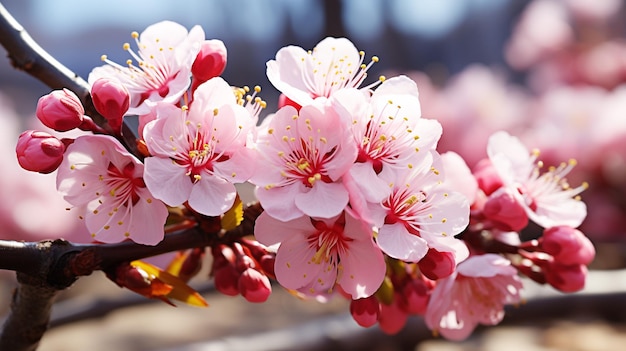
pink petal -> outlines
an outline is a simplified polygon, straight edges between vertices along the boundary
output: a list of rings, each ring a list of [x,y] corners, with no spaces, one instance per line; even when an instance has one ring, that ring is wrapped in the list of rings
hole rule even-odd
[[[213,176],[207,173],[203,173],[201,179],[193,185],[188,198],[188,203],[193,209],[202,214],[209,216],[217,216],[222,214],[232,207],[237,193],[235,186],[231,183],[221,178]]]
[[[261,187],[257,189],[256,195],[258,199],[263,206],[264,210],[270,215],[275,218],[284,221],[288,221],[299,217],[305,214],[300,209],[295,206],[295,197],[300,194],[301,190],[304,186],[300,184],[293,184],[295,185],[266,189]]]
[[[348,203],[349,195],[343,184],[337,183],[326,183],[318,180],[308,192],[304,193],[295,194],[295,204],[298,209],[308,216],[315,217],[328,218],[336,216],[341,213]]]
[[[155,199],[151,199],[147,190],[141,196],[139,201],[133,205],[133,219],[130,229],[130,238],[137,243],[147,245],[156,245],[163,239],[164,231],[164,226],[169,213],[166,207],[162,202]]]
[[[185,202],[188,198],[192,189],[192,183],[184,168],[179,166],[174,165],[172,160],[168,158],[153,157],[149,157],[144,160],[145,167],[144,182],[155,198],[161,200],[170,206],[178,206]]]
[[[266,72],[268,79],[276,89],[280,91],[292,100],[302,106],[309,104],[313,101],[303,80],[302,70],[313,70],[307,58],[303,64],[302,58],[307,57],[308,53],[300,47],[293,46],[289,46],[280,49],[276,55],[276,60],[267,61],[267,68]]]
[[[362,193],[366,201],[376,203],[380,202],[390,194],[391,190],[388,182],[380,178],[375,172],[371,163],[367,162],[368,163],[355,163],[350,169],[349,173],[354,180],[357,186]]]
[[[458,275],[459,274],[469,277],[493,277],[497,275],[513,275],[517,274],[517,270],[511,266],[511,262],[507,259],[497,254],[485,254],[481,255],[472,256],[457,266]]]
[[[259,242],[267,246],[271,246],[287,239],[292,236],[297,236],[306,237],[311,231],[315,230],[309,217],[303,216],[297,218],[289,221],[284,221],[278,220],[270,216],[267,212],[263,212],[257,219],[255,223],[254,235]]]
[[[385,276],[386,271],[386,267],[383,255],[379,248],[375,245],[370,236],[367,238],[350,242],[349,250],[341,255],[341,264],[343,268],[339,277],[338,282],[344,291],[351,295],[352,299],[356,299],[368,297],[375,293],[380,286]],[[346,231],[351,230],[347,226]]]
[[[426,241],[420,237],[409,233],[403,224],[399,223],[383,225],[380,229],[377,238],[378,246],[388,255],[394,258],[411,262],[416,262],[425,256],[428,250],[428,246]]]
[[[290,289],[298,289],[309,284],[314,279],[318,277],[321,272],[323,265],[317,264],[309,264],[315,253],[314,249],[309,245],[305,237],[296,235],[281,243],[277,252],[275,264],[275,272],[277,279],[283,287]]]

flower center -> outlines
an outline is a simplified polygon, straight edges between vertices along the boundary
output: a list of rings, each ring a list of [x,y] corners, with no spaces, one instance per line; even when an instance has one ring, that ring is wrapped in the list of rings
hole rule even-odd
[[[126,78],[125,83],[130,90],[141,90],[140,101],[132,103],[137,106],[150,97],[155,91],[162,98],[166,97],[169,93],[169,83],[177,77],[178,72],[171,72],[171,68],[167,63],[171,61],[170,56],[174,49],[173,47],[163,47],[158,38],[152,43],[139,42],[139,34],[136,32],[132,32],[131,36],[135,40],[137,47],[141,49],[137,53],[132,50],[129,43],[123,43],[123,49],[131,55],[132,59],[128,59],[125,67],[108,59],[106,55],[101,56],[102,61],[116,68]]]
[[[325,222],[311,219],[312,223],[317,230],[316,232],[308,237],[309,245],[314,248],[316,252],[311,259],[311,263],[319,264],[324,263],[336,266],[339,262],[339,256],[348,250],[348,243],[353,240],[344,236],[345,216],[343,213],[336,222],[329,226]]]
[[[109,193],[112,197],[116,197],[120,202],[128,207],[131,207],[128,205],[135,205],[139,200],[138,189],[146,187],[142,178],[133,176],[135,165],[133,162],[129,162],[119,170],[113,163],[109,162],[107,169],[107,175],[106,182],[110,189]],[[129,200],[131,204],[127,204]]]
[[[347,55],[341,56],[337,55],[337,50],[333,47],[331,50],[333,55],[327,60],[328,56],[326,52],[319,54],[316,48],[309,52],[307,57],[302,58],[301,64],[302,66],[303,81],[313,98],[320,97],[328,97],[334,92],[341,89],[351,87],[358,88],[367,76],[367,70],[375,63],[379,61],[378,56],[373,56],[367,65],[363,63],[365,52],[359,51],[359,59],[357,63],[353,62],[352,58]],[[314,68],[312,72],[307,71],[307,59],[311,61],[311,64]],[[385,80],[381,75],[380,80],[365,88],[372,87]]]

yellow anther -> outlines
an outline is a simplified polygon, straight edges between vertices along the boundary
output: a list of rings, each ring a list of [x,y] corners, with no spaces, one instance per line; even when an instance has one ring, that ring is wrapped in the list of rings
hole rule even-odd
[[[219,112],[219,109],[217,108],[216,107],[213,111],[214,116],[217,116]]]
[[[137,39],[139,37],[139,33],[135,31],[134,30],[131,34],[131,37],[135,39]]]
[[[105,54],[101,55],[101,59],[102,61],[106,61],[107,59],[107,55],[103,55]]]
[[[130,44],[128,43],[124,43],[123,46],[123,50],[127,50],[126,51],[130,49]]]

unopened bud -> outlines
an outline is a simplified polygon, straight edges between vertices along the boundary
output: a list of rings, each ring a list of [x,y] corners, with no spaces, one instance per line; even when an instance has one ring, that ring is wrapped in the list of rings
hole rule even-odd
[[[440,252],[431,248],[423,258],[417,263],[423,275],[432,280],[442,279],[453,273],[456,267],[456,261],[453,253],[449,252]]]
[[[225,45],[221,40],[214,39],[212,40],[207,40],[203,42],[201,48],[194,61],[191,68],[193,79],[193,90],[202,83],[212,78],[220,76],[226,67],[227,59],[227,51]]]
[[[573,265],[578,264],[587,265],[595,258],[595,249],[591,241],[580,231],[574,228],[567,226],[558,226],[544,230],[543,236],[540,241],[543,251],[553,256],[555,261],[564,265]]]
[[[267,276],[256,270],[248,267],[241,275],[238,281],[238,287],[239,291],[244,298],[250,302],[256,303],[265,302],[271,293],[271,285]]]
[[[502,180],[498,174],[496,170],[489,159],[483,159],[477,163],[472,172],[476,179],[478,183],[479,188],[487,195],[491,194],[498,189],[503,186]]]
[[[363,327],[370,327],[377,323],[380,313],[381,309],[380,304],[374,296],[370,296],[370,297],[352,300],[350,304],[350,312],[353,318],[357,324]]]
[[[204,248],[193,248],[189,253],[183,262],[178,277],[183,281],[187,282],[199,272],[202,267],[202,263],[204,256]]]
[[[491,194],[484,205],[483,212],[484,216],[489,220],[493,221],[498,229],[506,231],[519,231],[525,228],[528,224],[529,220],[525,210],[514,197],[514,195],[507,191],[498,191]]]
[[[120,132],[123,118],[129,108],[130,102],[130,95],[126,87],[117,81],[104,78],[100,78],[94,82],[91,89],[91,93],[94,105],[96,109],[102,116],[106,118],[113,131]]]
[[[401,293],[403,303],[402,306],[405,311],[410,314],[424,314],[430,299],[430,289],[422,279],[411,279],[403,287]]]
[[[20,134],[16,147],[16,153],[20,166],[26,170],[42,173],[50,173],[57,169],[63,160],[63,155],[65,150],[65,146],[63,142],[55,137],[47,133],[38,131],[28,130]]]
[[[569,265],[563,265],[552,261],[551,263],[542,267],[544,270],[545,276],[547,283],[554,287],[556,289],[568,293],[579,291],[584,288],[587,274],[588,271],[586,266],[581,264]]]
[[[239,292],[238,282],[240,275],[232,265],[225,265],[221,267],[214,267],[212,274],[214,280],[215,288],[223,294],[230,296],[237,296]]]
[[[399,304],[400,297],[396,295],[393,300],[393,303],[389,305],[385,304],[381,304],[381,312],[378,320],[380,329],[387,334],[397,334],[405,325],[408,318],[408,314],[403,310]]]
[[[80,100],[75,93],[67,89],[57,90],[39,98],[36,110],[36,115],[41,122],[46,126],[60,132],[68,131],[79,127],[83,121],[83,117],[85,113],[84,108]]]

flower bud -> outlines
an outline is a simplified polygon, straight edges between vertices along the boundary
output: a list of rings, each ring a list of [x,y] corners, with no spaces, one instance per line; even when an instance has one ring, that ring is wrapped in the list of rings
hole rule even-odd
[[[483,159],[477,163],[472,172],[476,179],[478,183],[479,188],[487,195],[489,195],[504,185],[502,181],[496,170],[489,159]]]
[[[240,293],[247,301],[256,303],[265,302],[271,293],[271,285],[267,276],[256,270],[248,267],[241,275],[238,281],[238,288]]]
[[[423,280],[419,279],[413,279],[408,281],[403,287],[401,291],[402,301],[402,306],[403,310],[410,314],[424,314],[430,299],[430,290],[433,288],[429,288]],[[454,256],[452,259],[454,264]]]
[[[36,111],[36,115],[43,124],[48,127],[60,132],[68,131],[78,127],[83,123],[83,116],[85,113],[84,108],[80,100],[75,93],[67,89],[61,90],[56,90],[40,98],[37,105]]]
[[[484,216],[489,220],[493,221],[498,229],[506,231],[519,231],[525,228],[528,224],[528,217],[524,209],[510,192],[504,191],[498,191],[491,194],[484,205],[483,210]]]
[[[189,252],[187,256],[183,262],[180,270],[178,276],[183,281],[187,282],[199,272],[202,267],[202,264],[204,256],[204,248],[194,248]]]
[[[403,310],[399,304],[400,297],[396,294],[391,305],[381,304],[381,310],[379,318],[379,326],[382,331],[387,334],[397,334],[404,327],[406,323],[408,318],[408,314]]]
[[[442,279],[453,273],[456,267],[456,261],[453,253],[449,252],[440,252],[431,248],[423,258],[417,263],[423,275],[432,280]]]
[[[377,323],[380,313],[381,308],[378,300],[373,296],[368,296],[370,297],[352,300],[350,304],[350,312],[353,318],[357,324],[365,328],[370,327]]]
[[[16,147],[16,153],[20,166],[26,170],[42,173],[50,173],[57,169],[63,160],[63,155],[65,150],[65,146],[63,142],[55,137],[47,133],[38,131],[28,130],[20,134]]]
[[[220,267],[213,267],[212,275],[214,279],[215,288],[223,294],[230,296],[237,296],[239,293],[238,282],[240,275],[235,268],[231,265],[225,265]]]
[[[94,105],[97,111],[106,119],[113,130],[119,132],[121,128],[123,118],[129,108],[130,100],[130,95],[126,87],[115,80],[111,80],[104,78],[100,78],[94,82],[91,89],[91,93]]]
[[[544,230],[543,236],[540,240],[543,251],[553,256],[555,261],[564,265],[573,265],[578,264],[587,265],[595,258],[595,248],[589,239],[580,231],[574,228],[567,226],[557,226]]]
[[[212,78],[219,76],[225,70],[227,59],[227,51],[225,45],[221,40],[214,39],[204,41],[199,52],[196,57],[192,65],[191,70],[193,78],[193,90],[202,83]]]
[[[543,267],[547,283],[554,287],[556,289],[568,293],[579,291],[583,289],[585,285],[586,277],[588,271],[586,266],[581,264],[569,265],[565,265],[555,262],[551,262]]]

